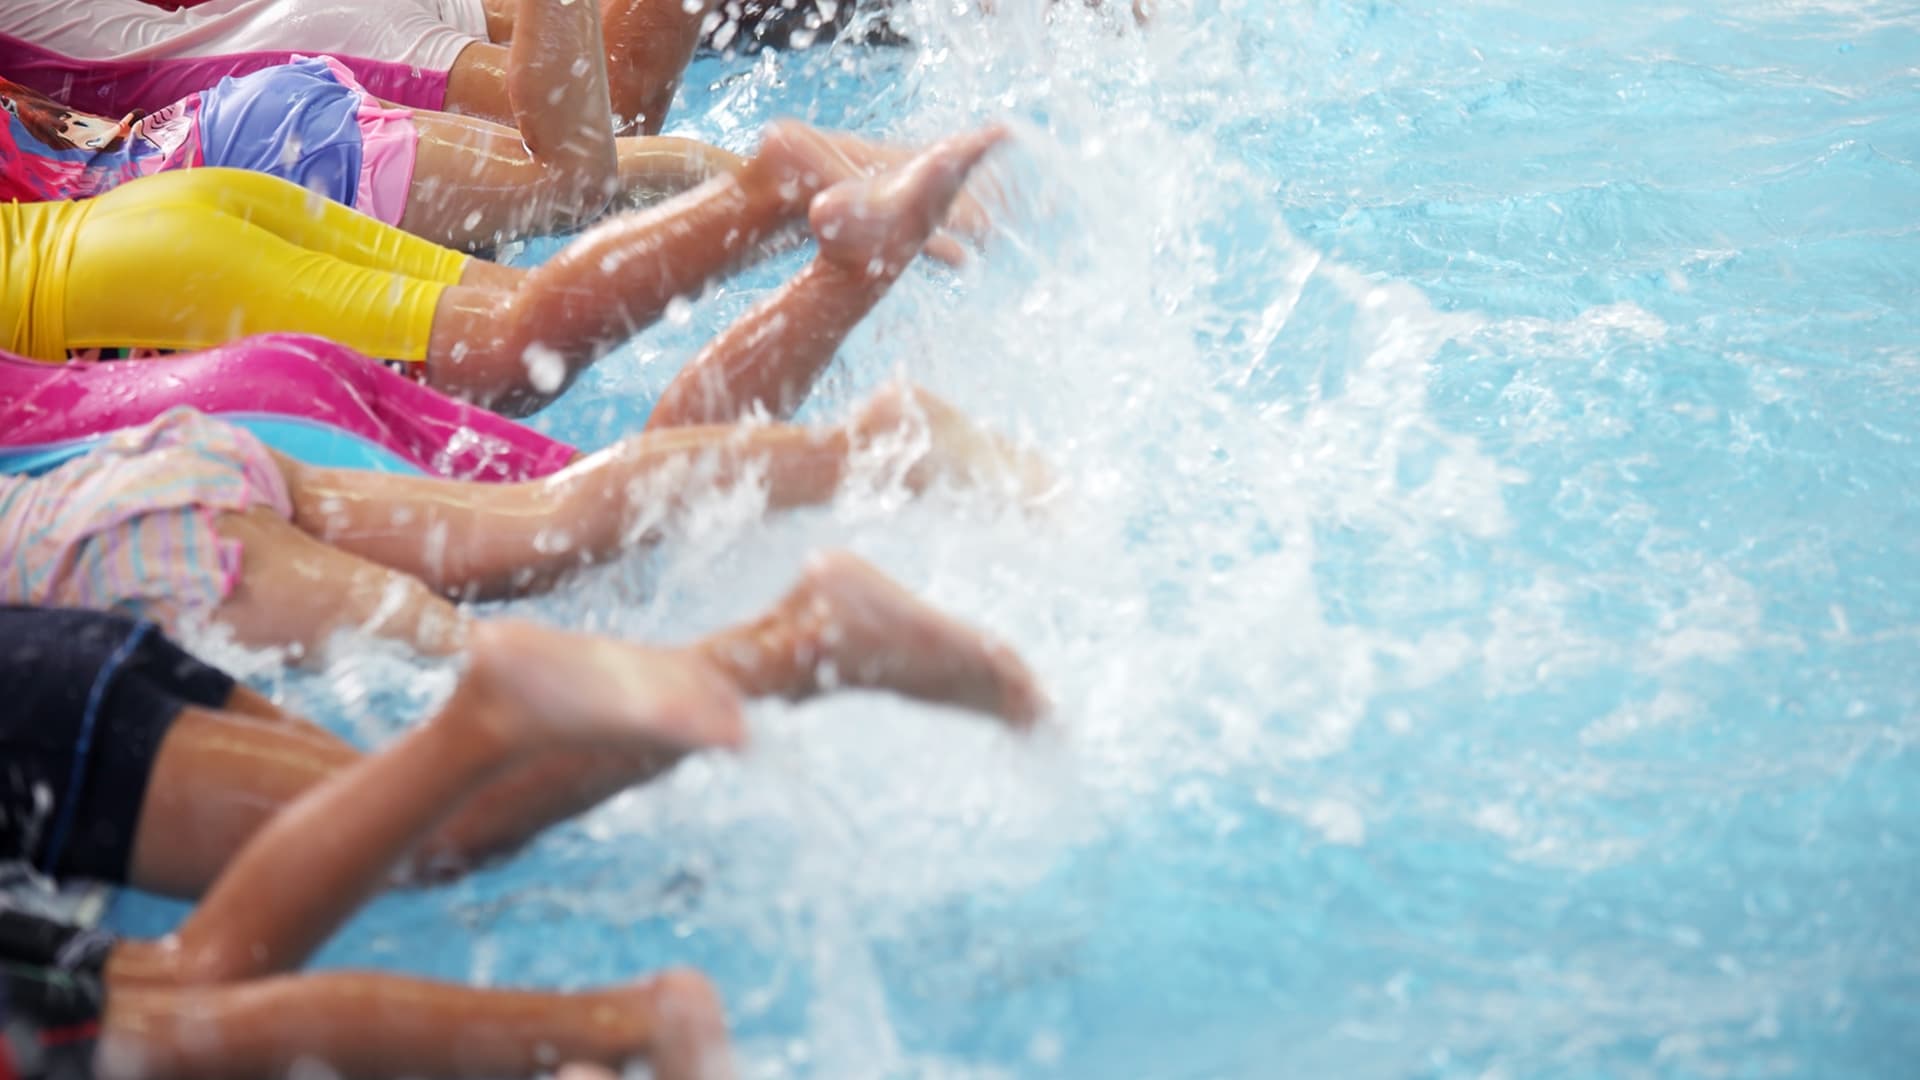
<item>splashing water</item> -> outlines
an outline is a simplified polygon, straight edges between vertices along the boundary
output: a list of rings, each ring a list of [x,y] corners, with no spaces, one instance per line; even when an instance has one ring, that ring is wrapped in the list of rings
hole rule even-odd
[[[1642,4],[1222,3],[1163,7],[1145,33],[1122,11],[1002,1],[988,19],[933,2],[894,10],[914,50],[828,49],[696,65],[679,118],[690,133],[743,150],[779,114],[914,140],[1007,114],[1020,139],[986,171],[1008,203],[991,253],[960,275],[916,270],[855,337],[807,416],[831,417],[896,368],[1048,451],[1073,493],[1037,519],[953,493],[915,504],[876,481],[824,511],[761,523],[753,490],[711,501],[684,536],[518,608],[571,626],[676,641],[751,613],[781,591],[812,547],[852,546],[939,604],[1000,631],[1030,656],[1060,706],[1052,732],[1022,743],[966,719],[866,696],[755,710],[755,747],[740,759],[703,758],[543,841],[516,863],[443,891],[383,899],[323,959],[504,983],[579,986],[690,962],[722,981],[751,1076],[1129,1076],[1900,1075],[1920,1053],[1920,933],[1905,915],[1920,894],[1914,492],[1920,277],[1920,17],[1898,3],[1771,4],[1714,12]],[[589,446],[634,429],[679,363],[798,265],[798,253],[730,282],[593,371],[539,424]],[[297,703],[375,738],[445,691],[386,654],[357,653],[328,681],[288,684]]]

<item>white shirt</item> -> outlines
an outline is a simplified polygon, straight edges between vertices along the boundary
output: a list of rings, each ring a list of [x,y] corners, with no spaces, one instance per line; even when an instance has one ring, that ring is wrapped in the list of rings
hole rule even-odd
[[[480,0],[213,0],[192,8],[169,11],[135,0],[0,0],[0,32],[79,60],[155,60],[262,52],[290,52],[352,56],[439,71],[449,70],[460,52],[476,41],[485,41],[485,15]]]

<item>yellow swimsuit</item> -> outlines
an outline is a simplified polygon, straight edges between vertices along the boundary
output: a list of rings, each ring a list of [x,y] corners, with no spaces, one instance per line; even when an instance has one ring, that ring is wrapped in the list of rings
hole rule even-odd
[[[0,328],[6,349],[34,359],[59,363],[70,350],[103,347],[178,349],[208,347],[255,333],[282,331],[323,335],[373,357],[422,362],[440,294],[459,279],[469,259],[273,177],[240,169],[204,168],[144,176],[89,201],[0,205]]]

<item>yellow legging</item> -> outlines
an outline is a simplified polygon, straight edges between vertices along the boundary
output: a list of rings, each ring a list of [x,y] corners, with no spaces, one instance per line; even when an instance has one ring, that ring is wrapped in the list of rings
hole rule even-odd
[[[0,206],[0,250],[14,297],[0,302],[0,328],[12,323],[12,350],[41,360],[61,361],[69,350],[100,347],[199,348],[270,330],[324,335],[377,358],[423,361],[436,305],[444,289],[458,281],[469,257],[425,241],[271,176],[243,170],[210,168],[163,173],[135,180],[87,202]]]

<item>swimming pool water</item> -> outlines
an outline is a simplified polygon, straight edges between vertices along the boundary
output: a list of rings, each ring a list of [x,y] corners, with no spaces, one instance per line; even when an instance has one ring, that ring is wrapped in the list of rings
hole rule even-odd
[[[1117,13],[1003,0],[987,20],[935,2],[900,9],[917,50],[835,49],[697,64],[676,129],[740,148],[779,114],[908,138],[1011,114],[1021,142],[990,170],[1010,203],[990,255],[962,274],[917,270],[856,337],[810,415],[828,417],[897,368],[1049,451],[1074,493],[1038,519],[955,495],[912,506],[882,489],[761,528],[749,498],[711,507],[690,535],[518,609],[576,626],[674,640],[750,612],[776,594],[811,546],[847,545],[1025,649],[1060,702],[1053,732],[1023,744],[959,717],[871,698],[754,711],[756,747],[739,760],[700,759],[470,882],[379,901],[321,959],[498,983],[579,986],[691,962],[722,980],[750,1075],[1130,1077],[1912,1076],[1920,1060],[1920,584],[1916,580],[1920,356],[1920,7],[1892,2],[1641,3],[1217,2],[1166,5],[1144,34]],[[797,252],[713,291],[603,365],[541,423],[589,446],[626,432],[680,360],[798,264]],[[395,730],[446,683],[369,652],[282,691],[362,738]]]

